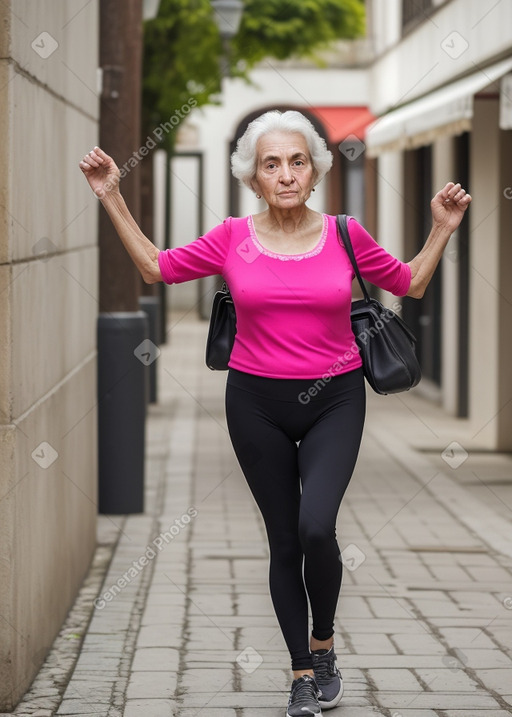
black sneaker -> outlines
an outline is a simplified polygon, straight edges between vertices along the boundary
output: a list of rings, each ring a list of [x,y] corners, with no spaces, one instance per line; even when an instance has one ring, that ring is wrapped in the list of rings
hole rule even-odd
[[[318,700],[319,690],[315,679],[306,674],[294,680],[292,684],[286,716],[289,717],[301,717],[309,715],[313,715],[320,717],[322,713]]]
[[[328,650],[323,649],[312,651],[314,673],[316,682],[321,692],[319,699],[320,708],[329,709],[335,707],[341,700],[343,693],[343,683],[341,674],[336,666],[336,657],[333,646]]]

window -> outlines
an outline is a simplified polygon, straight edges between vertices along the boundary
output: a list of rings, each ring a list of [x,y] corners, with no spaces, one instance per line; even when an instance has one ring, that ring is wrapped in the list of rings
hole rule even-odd
[[[402,0],[402,34],[406,33],[413,27],[420,23],[429,15],[433,8],[433,4],[432,0]]]

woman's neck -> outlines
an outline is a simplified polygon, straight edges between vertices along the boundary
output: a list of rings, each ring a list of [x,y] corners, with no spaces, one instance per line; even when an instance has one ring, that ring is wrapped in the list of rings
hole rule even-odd
[[[305,230],[310,225],[315,213],[305,205],[301,205],[290,209],[280,209],[273,207],[268,207],[267,210],[260,215],[263,224],[270,230],[275,232],[276,230],[286,234],[292,233]]]

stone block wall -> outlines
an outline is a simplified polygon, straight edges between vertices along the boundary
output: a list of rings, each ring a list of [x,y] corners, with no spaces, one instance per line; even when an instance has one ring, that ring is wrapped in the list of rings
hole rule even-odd
[[[97,502],[96,371],[96,322],[98,310],[97,203],[79,172],[78,159],[97,142],[99,109],[98,92],[98,0],[84,4],[81,0],[6,0],[0,4],[0,260],[0,616],[0,711],[12,710],[35,676],[77,593],[94,551]]]

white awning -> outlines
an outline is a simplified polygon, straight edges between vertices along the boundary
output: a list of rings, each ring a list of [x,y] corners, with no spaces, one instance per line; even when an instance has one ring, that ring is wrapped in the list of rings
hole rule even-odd
[[[470,129],[473,112],[473,99],[475,94],[495,82],[512,69],[512,57],[502,61],[444,87],[380,117],[369,126],[365,138],[365,142],[369,156],[376,156],[384,151],[393,151],[412,148],[431,143],[435,139],[442,136],[459,134]],[[499,84],[495,90],[499,92]]]

